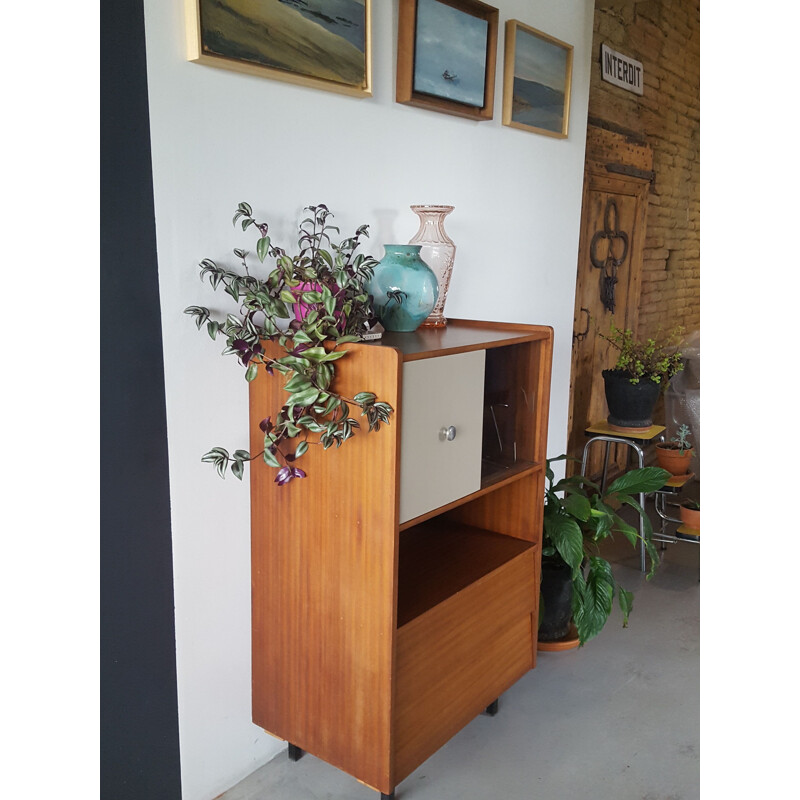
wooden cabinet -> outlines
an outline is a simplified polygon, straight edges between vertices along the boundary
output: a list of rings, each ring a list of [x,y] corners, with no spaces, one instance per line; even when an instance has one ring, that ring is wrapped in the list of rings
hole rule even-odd
[[[309,477],[278,488],[273,471],[254,461],[251,475],[252,537],[253,720],[265,730],[343,770],[386,795],[443,744],[535,665],[541,530],[553,331],[548,327],[451,320],[446,328],[385,335],[381,343],[348,345],[349,355],[337,363],[336,390],[347,396],[366,389],[394,407],[391,424],[372,434],[361,431],[339,449],[310,448],[303,461]],[[261,376],[251,384],[251,452],[263,449],[257,423],[280,407],[284,395],[279,379]]]

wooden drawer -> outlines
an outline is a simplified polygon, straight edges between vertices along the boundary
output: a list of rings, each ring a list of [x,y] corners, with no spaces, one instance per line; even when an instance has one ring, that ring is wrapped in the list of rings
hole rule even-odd
[[[400,523],[408,521],[478,490],[481,484],[481,463],[485,350],[406,362],[403,367],[401,451],[400,466]],[[439,432],[452,426],[457,432],[452,442],[442,438]]]
[[[533,666],[534,645],[531,615],[535,608],[535,548],[530,548],[398,629],[396,662],[395,783],[403,779]]]

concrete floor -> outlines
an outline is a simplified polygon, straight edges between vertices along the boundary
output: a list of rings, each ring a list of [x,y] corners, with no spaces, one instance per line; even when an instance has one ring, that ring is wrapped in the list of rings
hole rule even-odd
[[[498,716],[479,716],[397,787],[396,800],[675,800],[695,800],[700,797],[699,736],[699,649],[700,547],[692,543],[668,544],[657,576],[648,583],[639,569],[639,558],[625,542],[625,550],[615,544],[605,555],[615,563],[618,580],[636,595],[628,629],[623,629],[617,607],[603,632],[583,648],[559,653],[539,653],[537,666],[501,697]],[[220,800],[376,800],[380,795],[311,755],[292,763],[284,752],[223,795]]]

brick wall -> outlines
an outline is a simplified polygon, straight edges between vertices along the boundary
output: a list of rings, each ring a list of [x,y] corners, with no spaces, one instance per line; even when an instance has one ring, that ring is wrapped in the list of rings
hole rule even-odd
[[[699,119],[700,21],[699,0],[595,0],[593,59],[589,105],[590,122],[601,121],[611,127],[633,132],[644,137],[653,150],[655,179],[650,191],[639,313],[639,333],[646,336],[681,323],[688,333],[699,330],[700,256],[700,202]],[[600,80],[600,49],[601,43],[644,64],[644,93],[642,97]]]

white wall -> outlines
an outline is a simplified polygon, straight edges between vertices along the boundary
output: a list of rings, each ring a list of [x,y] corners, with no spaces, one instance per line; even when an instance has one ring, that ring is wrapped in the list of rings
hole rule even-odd
[[[225,262],[233,247],[253,248],[254,237],[231,227],[232,214],[240,200],[251,203],[258,218],[270,221],[272,237],[289,250],[303,206],[325,202],[347,235],[364,222],[372,227],[368,250],[380,259],[384,241],[407,241],[417,230],[417,218],[408,208],[413,203],[448,203],[456,207],[445,224],[458,249],[446,312],[449,316],[553,325],[556,343],[551,402],[549,454],[557,455],[566,449],[570,350],[588,94],[593,5],[590,0],[496,0],[501,20],[494,120],[480,123],[394,103],[397,20],[397,2],[373,0],[373,98],[359,99],[198,65],[185,61],[184,10],[182,0],[145,0],[146,30],[155,200],[165,363],[174,557],[179,717],[184,800],[212,799],[275,755],[284,746],[250,722],[249,493],[247,481],[221,480],[199,457],[212,446],[247,447],[247,391],[242,369],[181,312],[192,303],[229,311],[225,298],[199,282],[197,264],[204,256]],[[562,141],[501,125],[504,22],[516,18],[575,46],[569,138]]]

